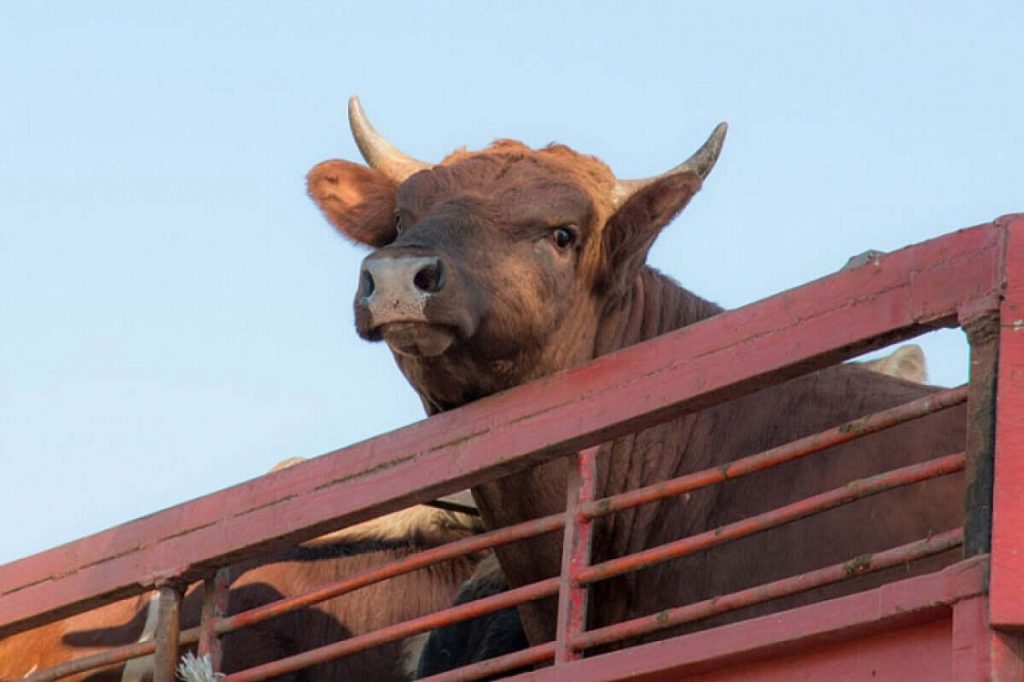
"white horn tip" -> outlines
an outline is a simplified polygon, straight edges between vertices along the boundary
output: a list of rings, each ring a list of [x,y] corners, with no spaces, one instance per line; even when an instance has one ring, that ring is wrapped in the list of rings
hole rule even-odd
[[[429,165],[405,154],[395,147],[376,131],[365,115],[358,97],[353,94],[348,101],[348,113],[350,129],[357,146],[364,159],[370,167],[380,171],[399,184],[416,172],[430,167]]]
[[[722,120],[714,129],[709,139],[714,141],[716,147],[720,148],[724,142],[729,129],[728,123]]]
[[[362,109],[360,101],[358,95],[352,95],[348,101],[348,111],[350,118],[355,114],[363,114]]]
[[[360,101],[358,96],[354,95],[349,98],[348,105],[348,115],[350,127],[355,134],[358,128],[364,128],[368,127],[373,128],[368,123]]]

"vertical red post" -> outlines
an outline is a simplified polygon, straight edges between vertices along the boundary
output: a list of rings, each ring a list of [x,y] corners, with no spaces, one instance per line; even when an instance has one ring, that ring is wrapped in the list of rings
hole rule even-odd
[[[575,467],[570,468],[568,483],[566,514],[560,584],[555,656],[555,665],[578,659],[582,655],[570,647],[570,640],[585,629],[588,597],[588,588],[578,583],[577,576],[581,570],[589,565],[592,539],[593,520],[580,515],[579,509],[582,504],[593,500],[596,474],[596,460],[599,447],[592,447],[578,453]]]
[[[1000,349],[997,392],[997,418],[995,443],[995,465],[991,561],[990,610],[992,627],[1024,628],[1024,214],[1000,218],[996,224],[1006,230],[1004,277],[1005,289],[1000,312]]]
[[[989,553],[991,545],[992,496],[996,415],[996,394],[1000,331],[998,303],[994,298],[990,304],[972,311],[961,311],[960,320],[970,343],[970,370],[967,406],[967,424],[965,450],[965,475],[966,485],[963,553],[965,558]]]
[[[220,638],[214,627],[216,619],[223,617],[227,609],[229,582],[229,569],[219,569],[214,576],[207,578],[204,582],[203,604],[202,609],[198,647],[198,656],[209,656],[213,672],[220,672],[222,653]]]
[[[180,609],[184,588],[175,582],[166,582],[159,585],[159,594],[158,617],[156,633],[156,649],[154,655],[154,682],[176,682],[175,672],[179,657],[178,650],[180,631]]]
[[[1020,682],[1024,677],[1024,659],[1021,655],[1024,643],[1018,633],[1003,633],[989,628],[988,597],[983,594],[958,601],[953,608],[953,623],[952,634],[953,662],[952,679],[958,682]]]

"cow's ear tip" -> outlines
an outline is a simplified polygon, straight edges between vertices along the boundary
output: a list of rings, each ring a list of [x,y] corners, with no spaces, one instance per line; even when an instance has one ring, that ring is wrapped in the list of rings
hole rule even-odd
[[[600,291],[619,291],[629,284],[646,262],[648,251],[659,234],[683,209],[700,188],[702,180],[699,174],[690,169],[668,173],[638,187],[622,202],[606,223],[603,236],[607,271],[598,283]]]
[[[352,162],[337,160],[328,160],[315,165],[306,176],[307,193],[332,225],[345,236],[358,243],[373,247],[380,247],[394,240],[395,232],[392,217],[394,212],[396,187],[394,182],[378,171]]]

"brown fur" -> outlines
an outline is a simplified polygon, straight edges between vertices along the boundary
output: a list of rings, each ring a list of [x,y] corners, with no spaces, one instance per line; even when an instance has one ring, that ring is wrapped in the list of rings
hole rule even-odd
[[[374,228],[363,231],[341,231],[358,242],[381,246],[394,239],[394,231],[381,230],[378,226],[389,224],[394,210],[394,184],[381,174],[373,172],[367,173],[365,169],[345,161],[327,161],[320,164],[309,173],[307,180],[307,192],[322,209],[326,217],[337,225],[340,220],[351,226],[366,225]]]
[[[148,594],[112,603],[104,607],[1,639],[0,644],[0,681],[6,682],[21,679],[29,674],[79,657],[108,649],[111,645],[108,641],[124,644],[136,642],[143,629],[149,598]],[[63,679],[75,681],[90,679],[120,680],[122,665],[118,665],[101,671],[72,676]],[[84,638],[78,646],[68,646],[61,640],[66,634],[74,632],[93,632],[102,627],[105,634]]]
[[[442,563],[349,593],[318,606],[302,610],[241,631],[225,639],[224,670],[231,671],[273,660],[334,641],[365,633],[447,607],[463,581],[472,573],[476,560],[471,557]],[[301,593],[316,585],[322,585],[351,576],[425,549],[422,545],[368,552],[348,557],[324,554],[322,559],[311,563],[308,557],[290,555],[285,562],[248,571],[232,584],[231,611],[245,610],[277,598]],[[319,665],[285,679],[330,681],[343,679],[404,680],[399,661],[402,642],[394,642],[332,662]]]
[[[399,367],[433,414],[711,317],[722,310],[644,265],[646,253],[657,234],[686,204],[701,183],[680,173],[647,186],[614,212],[608,190],[614,180],[603,163],[558,146],[536,151],[504,140],[481,153],[456,152],[434,169],[414,174],[397,189],[396,204],[403,226],[394,241],[367,257],[372,260],[409,254],[438,256],[456,276],[445,290],[434,293],[422,324],[438,324],[466,299],[477,304],[475,329],[437,357],[396,356]],[[953,528],[961,521],[961,476],[952,476],[904,490],[894,491],[703,553],[597,585],[592,603],[591,627],[794,574]],[[735,459],[923,395],[934,389],[884,377],[853,364],[822,371],[606,444],[599,455],[597,495],[604,496]],[[593,560],[600,561],[705,530],[845,483],[851,479],[955,451],[963,447],[964,411],[953,410],[726,485],[616,514],[596,524]],[[566,461],[556,461],[473,489],[487,526],[495,527],[553,513],[564,507]],[[547,536],[497,549],[512,586],[523,585],[558,573],[562,540]],[[950,562],[950,555],[749,610],[754,614],[843,593]],[[532,642],[550,639],[555,628],[554,603],[550,600],[522,606],[520,612]],[[570,251],[553,248],[549,236],[561,225],[572,225],[579,236]],[[357,331],[368,340],[381,337],[362,317],[357,299]],[[334,223],[353,237],[374,228],[342,220]]]

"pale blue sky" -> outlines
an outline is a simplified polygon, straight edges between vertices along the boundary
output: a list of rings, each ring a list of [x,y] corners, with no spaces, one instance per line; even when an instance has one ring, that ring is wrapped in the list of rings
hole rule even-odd
[[[496,137],[514,137],[536,146],[556,140],[601,157],[624,177],[659,173],[688,155],[720,119],[732,125],[722,160],[701,194],[656,245],[651,261],[702,295],[729,306],[741,305],[840,268],[849,256],[870,248],[889,250],[1024,208],[1023,2],[922,3],[554,3],[207,3],[3,3],[0,7],[0,477],[0,563],[252,477],[289,455],[316,455],[418,419],[422,410],[383,347],[364,344],[354,335],[350,305],[362,252],[333,233],[304,194],[304,173],[326,157],[358,158],[345,123],[345,101],[356,92],[378,128],[415,157],[435,160],[457,146],[481,147]],[[958,332],[946,332],[925,342],[934,381],[957,384],[965,378],[965,347]]]

